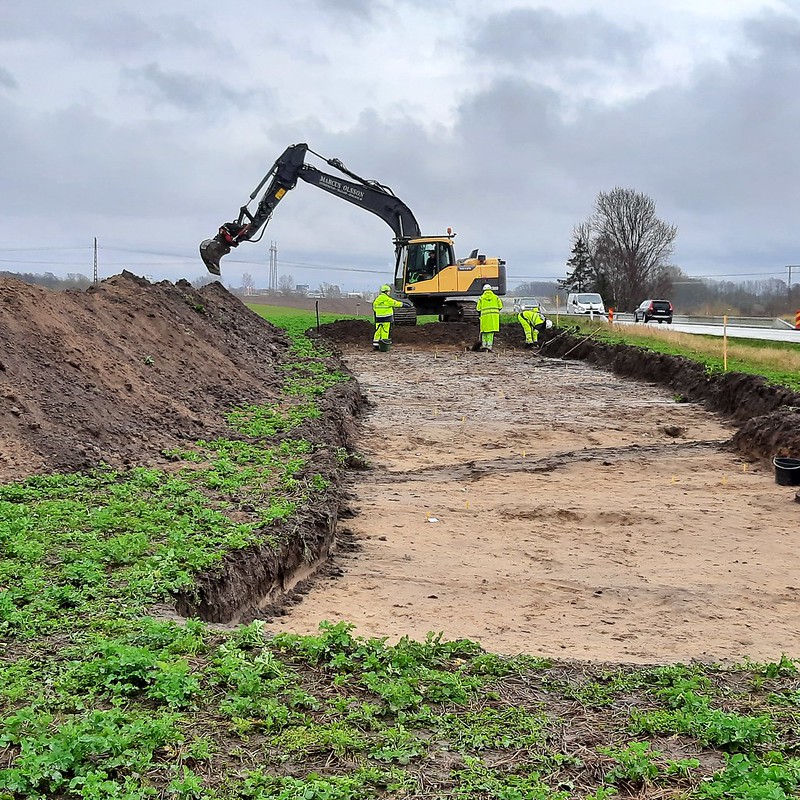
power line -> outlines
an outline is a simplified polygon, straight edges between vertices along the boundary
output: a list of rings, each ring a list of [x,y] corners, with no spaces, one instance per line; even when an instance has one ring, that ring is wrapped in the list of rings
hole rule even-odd
[[[70,250],[85,250],[90,249],[91,246],[38,246],[34,247],[30,247],[10,248],[0,247],[0,252],[12,252],[35,251],[47,251]]]
[[[0,263],[21,264],[37,264],[55,266],[65,266],[69,267],[74,266],[81,266],[84,262],[64,262],[48,260],[46,261],[19,259],[12,259],[0,258]]]
[[[105,246],[101,246],[100,250],[127,253],[132,253],[138,255],[153,255],[162,257],[177,258],[188,260],[195,260],[195,258],[199,258],[199,256],[189,256],[185,254],[170,253],[166,252],[121,247]]]

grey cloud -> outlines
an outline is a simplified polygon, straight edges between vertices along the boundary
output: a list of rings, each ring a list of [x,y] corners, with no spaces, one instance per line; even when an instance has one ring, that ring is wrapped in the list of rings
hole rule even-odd
[[[612,106],[589,102],[565,115],[561,95],[525,79],[499,79],[461,101],[453,131],[432,131],[402,120],[390,121],[365,113],[354,128],[331,141],[350,153],[351,168],[387,183],[413,208],[425,230],[450,224],[462,232],[483,231],[495,238],[493,249],[508,257],[510,274],[549,274],[568,257],[570,229],[590,214],[598,192],[621,184],[652,195],[662,218],[679,226],[677,260],[700,274],[779,263],[797,251],[796,216],[800,201],[800,162],[797,157],[797,131],[800,127],[800,61],[793,41],[800,24],[790,17],[766,16],[750,22],[745,29],[756,51],[697,69],[687,82]],[[365,162],[374,166],[369,173],[360,166]]]
[[[473,33],[473,47],[491,54],[491,58],[513,63],[522,61],[583,60],[617,63],[635,62],[650,43],[649,37],[641,26],[626,28],[612,22],[596,12],[571,15],[562,14],[547,8],[529,9],[520,8],[490,17],[482,27]]]
[[[508,57],[506,64],[522,63],[517,76],[497,79],[463,95],[454,119],[439,127],[400,111],[391,116],[366,109],[352,126],[315,117],[316,107],[298,105],[280,116],[264,114],[257,136],[231,147],[231,129],[252,125],[254,105],[270,106],[270,96],[221,77],[205,60],[184,71],[171,69],[154,52],[144,67],[123,72],[124,89],[172,111],[166,123],[153,115],[137,121],[111,115],[102,103],[45,112],[22,108],[16,92],[0,91],[4,159],[0,160],[0,184],[11,189],[0,196],[0,231],[8,240],[33,230],[43,241],[57,227],[77,236],[122,237],[154,251],[181,249],[195,259],[197,243],[234,215],[247,194],[288,143],[306,140],[317,152],[340,159],[357,173],[388,185],[413,209],[426,233],[438,233],[453,225],[460,255],[475,247],[508,259],[510,275],[562,275],[572,227],[590,213],[597,193],[621,184],[652,195],[660,217],[679,226],[677,263],[695,272],[759,263],[797,263],[796,215],[800,204],[800,169],[796,142],[800,121],[799,22],[792,17],[767,14],[749,21],[742,29],[750,46],[728,60],[703,66],[682,83],[611,107],[589,102],[577,107],[567,91],[551,90],[524,76],[536,74],[523,47],[561,63],[573,53],[587,60],[626,29],[612,25],[581,44],[570,25],[586,18],[551,15],[548,30],[557,41],[534,46],[524,30],[511,42],[475,34],[493,58]],[[391,260],[390,230],[372,215],[301,184],[278,209],[262,243],[237,250],[236,258],[266,264],[267,240],[278,240],[283,258],[381,267]],[[339,17],[359,21],[352,29],[374,24],[363,4],[351,3]],[[231,263],[225,278],[257,269]],[[362,97],[350,97],[351,109],[364,107]],[[0,87],[15,77],[0,70]],[[328,279],[317,271],[301,282]],[[543,19],[541,11],[521,19]],[[69,8],[89,8],[77,0]],[[187,276],[201,274],[199,263]]]
[[[766,55],[778,54],[785,58],[796,61],[800,59],[800,17],[792,17],[774,12],[767,12],[759,17],[747,20],[743,26],[744,33],[749,40]]]
[[[31,14],[28,8],[19,4],[8,4],[0,10],[0,40],[19,41],[49,39],[60,42],[66,47],[86,57],[94,54],[118,57],[140,53],[154,53],[165,47],[169,47],[212,54],[231,54],[233,50],[229,40],[219,35],[218,31],[203,27],[191,17],[178,14],[136,14],[120,11],[85,0],[76,0],[67,6],[59,0],[39,0],[37,14]]]
[[[113,13],[103,16],[92,10],[91,16],[75,20],[75,31],[71,42],[81,50],[112,55],[155,52],[166,47],[217,54],[226,53],[232,49],[229,39],[221,37],[218,32],[200,25],[192,17],[175,14],[152,15],[144,18],[127,13]]]
[[[332,17],[345,21],[355,19],[368,22],[373,21],[376,12],[385,9],[385,3],[374,0],[314,0],[314,4],[319,10]]]
[[[614,112],[599,112],[589,123],[598,136],[618,143],[612,161],[621,169],[629,159],[665,189],[681,205],[705,212],[746,210],[757,220],[760,210],[775,206],[777,197],[798,196],[800,169],[797,158],[797,131],[800,126],[800,97],[795,89],[800,83],[800,64],[793,38],[800,33],[800,23],[784,16],[779,26],[782,34],[770,37],[770,44],[755,57],[740,55],[724,63],[698,69],[688,87],[663,89]],[[763,43],[765,21],[774,31],[776,18],[770,15],[745,26],[755,44]]]
[[[158,29],[141,17],[125,13],[103,14],[96,5],[77,2],[66,8],[63,3],[45,0],[36,14],[31,14],[30,9],[20,4],[9,4],[0,11],[0,37],[12,40],[28,40],[41,39],[43,35],[54,40],[59,40],[80,51],[104,49],[118,53],[158,46],[165,41]]]
[[[151,63],[141,68],[121,70],[123,89],[146,98],[154,105],[166,105],[196,113],[216,113],[232,107],[250,110],[270,110],[273,102],[271,95],[263,90],[245,89],[235,89],[207,76],[201,77],[182,72],[165,70],[157,64]]]
[[[3,193],[8,205],[2,208],[2,213],[39,213],[44,209],[59,209],[59,214],[93,214],[100,218],[118,215],[140,215],[147,217],[169,208],[180,208],[182,190],[195,182],[198,189],[201,183],[191,165],[197,157],[197,143],[182,138],[171,126],[151,121],[136,125],[120,126],[102,118],[85,106],[77,106],[46,113],[25,112],[0,97],[0,115],[4,121],[2,136],[6,157],[0,161],[0,184],[16,187],[13,194]]]
[[[73,18],[70,25],[73,29],[70,38],[73,46],[83,52],[96,52],[122,54],[154,51],[165,44],[165,37],[159,28],[143,18],[126,13],[116,13],[108,16],[100,15]]]
[[[8,70],[0,66],[0,87],[4,87],[10,89],[14,89],[18,88],[18,84],[12,73]]]

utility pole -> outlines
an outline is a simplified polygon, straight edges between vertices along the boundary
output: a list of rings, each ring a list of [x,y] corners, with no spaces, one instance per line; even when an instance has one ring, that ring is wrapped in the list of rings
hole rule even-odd
[[[98,282],[98,268],[97,245],[97,239],[98,238],[94,237],[93,256],[93,283],[96,285]]]
[[[272,293],[276,293],[278,288],[278,271],[277,248],[276,242],[271,242],[269,250],[269,270],[268,291]]]
[[[786,268],[788,272],[788,291],[791,296],[792,284],[792,269],[800,269],[800,265],[786,265],[785,269]]]

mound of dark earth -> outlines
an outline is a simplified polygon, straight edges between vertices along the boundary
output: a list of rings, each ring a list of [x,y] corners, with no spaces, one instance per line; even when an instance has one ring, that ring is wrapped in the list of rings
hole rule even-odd
[[[453,347],[464,349],[471,348],[479,339],[479,327],[476,323],[432,323],[415,326],[392,325],[391,334],[392,342],[399,345],[411,345],[418,348]],[[362,344],[370,347],[374,330],[372,322],[364,319],[338,320],[320,327],[321,331],[326,338],[339,344]],[[495,337],[495,345],[497,349],[510,348],[522,348],[524,344],[524,336],[521,325],[501,325],[501,330]]]
[[[187,281],[152,283],[125,272],[85,291],[56,292],[9,279],[0,282],[0,481],[15,480],[32,473],[84,469],[104,463],[115,467],[149,464],[159,459],[160,450],[201,438],[211,438],[225,431],[224,416],[234,404],[267,403],[278,397],[282,383],[280,363],[288,358],[289,342],[282,332],[248,309],[217,282],[196,290]]]

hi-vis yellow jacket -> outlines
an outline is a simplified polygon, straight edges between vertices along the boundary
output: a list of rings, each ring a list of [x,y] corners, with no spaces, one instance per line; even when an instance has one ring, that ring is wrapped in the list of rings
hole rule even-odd
[[[544,322],[544,318],[541,314],[539,307],[533,307],[535,308],[523,311],[518,314],[518,320],[522,323],[524,328],[525,322],[532,327],[534,327]]]
[[[502,300],[490,290],[485,290],[477,302],[476,308],[480,315],[480,330],[482,333],[487,332],[495,332],[499,331],[499,317],[503,304]]]
[[[382,292],[377,296],[373,302],[373,309],[376,321],[383,321],[381,322],[391,321],[393,317],[393,308],[403,306],[402,302],[397,300]]]

